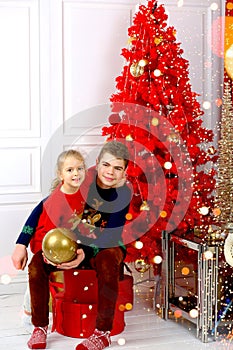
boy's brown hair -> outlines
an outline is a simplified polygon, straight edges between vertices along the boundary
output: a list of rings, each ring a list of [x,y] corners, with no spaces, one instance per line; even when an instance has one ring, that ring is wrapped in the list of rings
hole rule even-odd
[[[119,159],[123,159],[125,164],[125,169],[127,168],[129,160],[129,152],[127,147],[122,143],[118,141],[114,140],[112,141],[110,141],[105,144],[104,145],[101,150],[98,157],[98,161],[100,161],[103,156],[103,154],[108,153],[112,155],[116,158]]]

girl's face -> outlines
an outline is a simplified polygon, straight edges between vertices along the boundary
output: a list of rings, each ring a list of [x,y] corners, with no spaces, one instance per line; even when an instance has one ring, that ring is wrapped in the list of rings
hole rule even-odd
[[[63,182],[61,189],[64,193],[71,194],[76,192],[79,188],[85,177],[85,168],[84,163],[80,160],[73,156],[70,156],[65,159],[61,170],[59,173],[60,178]]]

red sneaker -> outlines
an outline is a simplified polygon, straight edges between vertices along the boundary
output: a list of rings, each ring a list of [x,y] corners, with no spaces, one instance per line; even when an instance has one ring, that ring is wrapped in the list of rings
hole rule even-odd
[[[44,349],[46,348],[47,330],[48,327],[35,327],[31,336],[27,344],[29,349]]]
[[[111,331],[106,331],[106,332],[95,329],[94,333],[87,339],[85,340],[81,343],[76,346],[76,350],[101,350],[111,345],[110,332]]]

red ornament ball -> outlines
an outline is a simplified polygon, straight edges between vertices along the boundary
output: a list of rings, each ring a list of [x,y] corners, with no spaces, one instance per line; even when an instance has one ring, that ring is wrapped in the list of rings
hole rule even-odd
[[[121,122],[121,116],[120,118],[119,114],[115,113],[113,114],[111,114],[108,119],[110,124],[112,125],[117,124]]]

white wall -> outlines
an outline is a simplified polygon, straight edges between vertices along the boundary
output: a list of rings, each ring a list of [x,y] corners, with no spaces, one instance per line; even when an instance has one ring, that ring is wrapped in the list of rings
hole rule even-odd
[[[65,148],[77,144],[87,155],[89,164],[93,163],[99,147],[104,140],[100,133],[101,126],[106,122],[109,98],[115,90],[115,79],[120,73],[124,63],[120,54],[123,47],[127,46],[127,29],[130,25],[137,1],[133,0],[82,0],[30,0],[0,1],[0,42],[1,46],[0,65],[0,90],[1,94],[0,113],[1,118],[0,131],[0,159],[1,163],[0,184],[0,216],[1,220],[0,273],[8,273],[11,267],[6,262],[6,257],[10,255],[13,249],[15,240],[19,233],[24,221],[35,204],[48,193],[49,186],[54,173],[56,157]],[[212,109],[205,111],[208,117],[205,122],[208,127],[214,127],[219,112],[214,103],[215,99],[221,95],[220,83],[222,78],[222,61],[212,53],[208,33],[214,18],[221,14],[221,0],[214,1],[220,6],[215,12],[210,7],[212,0],[185,0],[182,8],[176,5],[181,2],[164,0],[165,5],[169,13],[169,22],[177,31],[177,37],[185,50],[184,55],[190,62],[190,77],[195,91],[201,94],[200,102],[207,100],[211,102]]]

